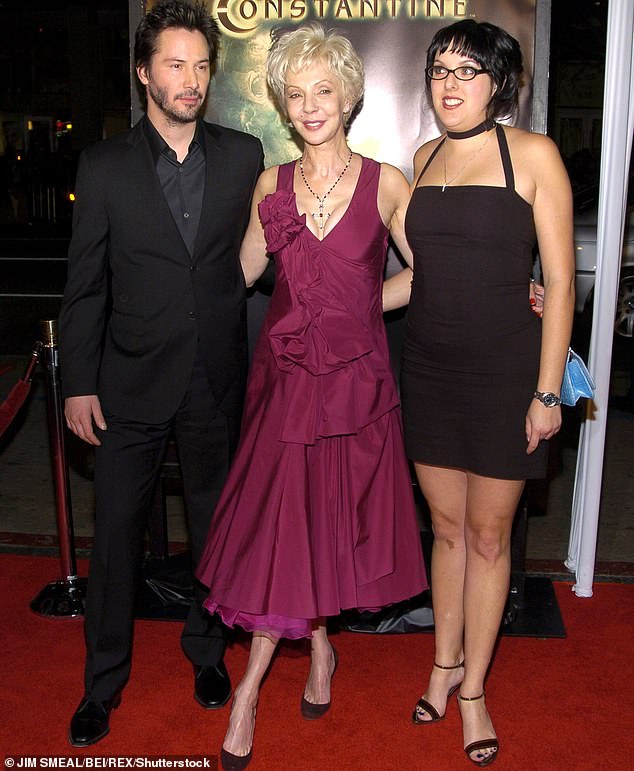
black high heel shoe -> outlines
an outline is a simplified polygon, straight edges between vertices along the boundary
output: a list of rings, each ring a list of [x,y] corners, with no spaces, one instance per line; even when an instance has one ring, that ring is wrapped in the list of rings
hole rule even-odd
[[[248,766],[252,758],[252,750],[250,750],[248,754],[244,756],[238,756],[226,751],[223,747],[220,757],[222,768],[226,771],[241,771]]]
[[[251,748],[247,754],[243,756],[236,755],[222,748],[221,750],[220,757],[221,764],[224,771],[242,771],[248,766],[252,759],[253,749],[253,738]],[[253,716],[255,721],[256,710],[257,709],[253,708]],[[254,734],[255,732],[255,725],[254,727]]]
[[[428,701],[422,697],[418,701],[412,715],[412,722],[416,725],[424,725],[438,722],[446,716],[444,712],[441,716],[437,709]],[[457,665],[449,666],[438,665],[435,661],[433,667],[443,670],[453,670],[464,667],[464,660]],[[449,689],[447,693],[447,700],[459,688],[461,683],[459,683]],[[425,720],[419,718],[419,712],[425,712],[431,716],[431,719]]]
[[[331,705],[330,701],[323,704],[316,704],[308,702],[303,696],[302,698],[300,706],[302,717],[309,720],[314,720],[323,717],[329,710]],[[338,665],[338,655],[336,650],[333,645],[332,647],[334,662],[334,668],[331,677],[331,683]]]
[[[479,767],[487,766],[494,762],[498,754],[499,748],[499,742],[497,738],[493,737],[494,738],[479,740],[471,743],[464,747],[465,752],[470,761]],[[473,697],[463,697],[460,693],[457,697],[464,702],[471,702],[479,700],[485,696],[483,691],[479,696]],[[488,749],[492,751],[488,754],[484,755],[479,751]],[[475,757],[471,757],[471,753],[475,751],[479,752]]]

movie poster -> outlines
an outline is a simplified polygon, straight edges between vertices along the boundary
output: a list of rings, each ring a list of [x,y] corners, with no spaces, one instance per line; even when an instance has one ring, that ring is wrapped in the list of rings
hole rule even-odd
[[[348,136],[353,151],[399,167],[411,178],[413,153],[423,143],[440,133],[425,94],[424,68],[426,50],[433,35],[439,28],[465,18],[491,22],[503,27],[517,38],[522,48],[525,70],[518,125],[529,129],[531,122],[532,82],[535,30],[536,0],[207,0],[211,11],[218,21],[223,37],[217,68],[209,93],[205,116],[208,120],[248,132],[260,138],[265,150],[267,166],[285,162],[298,157],[300,152],[296,139],[272,100],[266,84],[265,62],[273,31],[291,29],[309,21],[316,20],[348,37],[364,60],[366,75],[365,96],[351,123]]]

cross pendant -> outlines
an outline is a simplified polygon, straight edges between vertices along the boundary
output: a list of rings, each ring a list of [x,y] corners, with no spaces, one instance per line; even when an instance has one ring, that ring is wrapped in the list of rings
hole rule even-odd
[[[327,220],[330,216],[330,212],[324,212],[324,201],[319,201],[318,212],[313,212],[312,215],[315,220],[316,220],[318,229],[323,231]]]

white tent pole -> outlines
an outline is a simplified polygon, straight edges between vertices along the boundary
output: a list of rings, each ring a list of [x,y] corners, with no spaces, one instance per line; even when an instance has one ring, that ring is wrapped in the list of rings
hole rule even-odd
[[[594,404],[588,403],[585,426],[581,430],[573,502],[571,534],[567,566],[576,571],[576,582],[573,589],[578,596],[587,597],[592,595],[601,491],[614,324],[623,240],[628,174],[634,124],[634,61],[633,52],[634,30],[634,2],[630,0],[609,0],[608,11],[603,119],[597,239],[597,265],[595,282],[592,331],[589,359],[589,367],[597,386]]]

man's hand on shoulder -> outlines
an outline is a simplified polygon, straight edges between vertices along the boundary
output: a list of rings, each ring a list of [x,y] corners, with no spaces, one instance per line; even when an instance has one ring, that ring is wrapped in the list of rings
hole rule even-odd
[[[94,432],[93,421],[102,430],[106,430],[107,426],[101,408],[99,399],[97,395],[84,395],[65,398],[65,414],[66,422],[70,430],[85,442],[98,447],[101,443]]]

